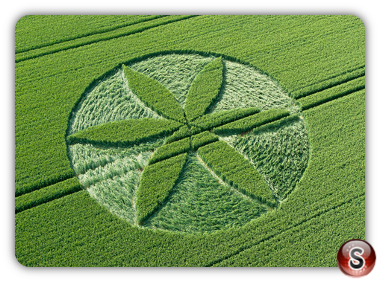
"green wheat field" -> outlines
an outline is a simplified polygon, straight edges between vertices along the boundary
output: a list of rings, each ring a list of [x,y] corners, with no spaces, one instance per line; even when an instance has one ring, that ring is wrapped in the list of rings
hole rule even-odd
[[[189,16],[130,15],[126,16],[25,16],[18,21],[15,30],[15,254],[21,265],[42,267],[118,266],[313,267],[336,267],[336,253],[346,240],[365,238],[365,27],[360,19],[351,15],[331,16]]]

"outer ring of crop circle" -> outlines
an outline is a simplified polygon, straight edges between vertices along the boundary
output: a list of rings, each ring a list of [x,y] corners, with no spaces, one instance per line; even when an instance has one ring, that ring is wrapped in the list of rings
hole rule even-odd
[[[84,90],[74,105],[69,115],[65,136],[66,144],[69,133],[70,123],[82,101],[86,97],[85,95],[98,85],[100,81],[114,74],[124,65],[128,65],[139,62],[162,55],[169,55],[173,54],[184,55],[189,54],[200,55],[206,57],[208,56],[221,57],[226,60],[247,66],[264,75],[269,77],[275,84],[279,88],[299,107],[299,111],[297,111],[302,119],[306,129],[306,133],[308,134],[308,127],[306,121],[301,114],[302,112],[301,108],[294,98],[292,98],[289,91],[275,78],[261,69],[241,59],[226,55],[214,52],[189,50],[165,50],[146,54],[120,63],[97,78],[94,79]],[[207,235],[230,230],[234,230],[243,228],[252,222],[252,220],[243,225],[232,227],[233,228],[215,230],[210,232],[205,233],[201,232],[200,234]],[[299,183],[302,179],[310,161],[311,149],[309,139],[308,137],[309,151],[307,165],[298,182]],[[151,231],[157,230],[156,231],[174,233],[171,230],[157,228],[153,229],[145,227],[136,227],[138,228],[148,229]],[[66,146],[67,156],[71,167],[74,173],[74,169],[69,154],[69,146]],[[193,233],[178,230],[174,232],[175,233],[190,235],[199,234],[197,233]],[[289,194],[291,194],[297,189],[297,185]],[[281,206],[279,205],[269,213],[271,213]],[[287,198],[283,200],[287,202]],[[133,228],[137,226],[132,225]]]

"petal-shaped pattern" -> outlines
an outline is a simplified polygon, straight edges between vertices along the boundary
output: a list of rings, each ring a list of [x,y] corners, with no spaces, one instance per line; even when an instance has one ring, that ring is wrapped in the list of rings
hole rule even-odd
[[[137,213],[137,223],[140,224],[163,204],[169,195],[171,190],[175,185],[185,164],[188,154],[184,153],[156,163],[147,165],[144,170],[141,177],[140,185],[137,191],[136,211]]]
[[[275,206],[276,201],[271,190],[263,178],[248,160],[243,157],[240,153],[223,141],[217,141],[199,148],[198,153],[207,165],[219,176],[226,182],[237,189],[244,194],[250,196],[268,204],[270,206]]]
[[[202,71],[197,75],[192,84],[187,95],[184,108],[185,110],[187,119],[191,121],[203,115],[217,97],[221,88],[223,80],[223,65],[222,58],[220,57],[215,59],[206,65]]]
[[[193,66],[192,58],[182,54],[168,58],[169,54],[122,66],[114,73],[103,78],[85,93],[73,112],[67,138],[69,156],[78,179],[91,195],[114,214],[133,224],[137,223],[148,228],[161,228],[174,231],[195,232],[211,231],[241,225],[277,206],[293,189],[299,180],[307,163],[308,151],[305,128],[293,126],[293,119],[303,122],[299,117],[299,108],[274,81],[269,82],[273,87],[267,89],[268,78],[251,67],[212,56],[200,56],[202,61]]]
[[[167,135],[173,132],[181,126],[181,123],[172,120],[147,118],[145,119],[135,119],[125,120],[102,124],[85,129],[67,137],[70,144],[79,143],[88,143],[98,145],[111,145],[124,146],[132,144],[136,144],[150,140],[159,137]]]
[[[165,117],[173,119],[182,122],[186,122],[182,108],[173,95],[167,88],[157,81],[145,75],[135,71],[130,68],[126,66],[123,66],[124,72],[127,78],[128,84],[130,88],[144,103],[157,112]]]

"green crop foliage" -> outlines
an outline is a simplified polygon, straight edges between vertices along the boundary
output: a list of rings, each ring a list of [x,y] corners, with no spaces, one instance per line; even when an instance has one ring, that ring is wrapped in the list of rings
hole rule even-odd
[[[298,100],[301,106],[304,110],[312,107],[340,97],[354,92],[365,88],[365,77],[361,77],[357,78],[347,82],[325,90],[318,92],[315,94],[304,97]]]
[[[219,126],[242,118],[259,112],[260,110],[257,108],[245,108],[241,109],[228,110],[212,113],[201,117],[197,119],[193,122],[194,125],[205,130],[208,130],[216,126]]]
[[[150,140],[150,139],[170,134],[180,127],[180,123],[174,121],[157,119],[142,119],[136,120],[132,119],[128,120],[118,121],[87,128],[87,129],[78,132],[68,137],[68,141],[73,144],[80,142],[97,144],[108,145],[113,145],[117,144],[123,146]]]
[[[185,138],[178,141],[167,144],[158,148],[152,156],[149,162],[151,164],[174,156],[188,151],[190,150],[190,138]]]
[[[213,133],[225,135],[226,134],[233,134],[244,133],[253,129],[254,128],[269,122],[276,120],[290,114],[287,110],[277,109],[273,109],[250,116],[241,119],[237,121],[233,122],[217,127],[212,130]]]
[[[188,126],[186,125],[184,125],[181,127],[170,136],[166,138],[166,143],[168,143],[176,141],[181,139],[187,137],[191,136],[191,133]]]
[[[205,145],[219,140],[218,136],[214,134],[207,131],[204,131],[204,132],[194,135],[191,138],[191,144],[193,149],[196,150],[200,147]]]
[[[127,78],[129,86],[134,93],[136,93],[142,101],[159,113],[164,116],[181,122],[185,122],[184,115],[182,109],[173,96],[169,90],[157,81],[137,72],[134,71],[127,66],[123,66],[125,74]]]
[[[245,158],[224,142],[218,141],[202,147],[198,150],[200,155],[207,165],[214,169],[217,174],[224,180],[241,191],[242,193],[258,199],[269,204],[270,206],[274,206],[276,202],[271,191],[260,174],[252,168],[252,164],[248,162]]]
[[[187,119],[191,121],[201,116],[205,113],[209,106],[217,97],[221,88],[223,80],[223,65],[222,58],[220,57],[207,64],[194,80],[188,92],[184,107],[186,114]]]
[[[105,266],[230,266],[329,267],[336,266],[336,251],[343,242],[353,238],[365,239],[365,101],[364,84],[365,60],[365,39],[364,24],[355,16],[316,15],[292,16],[204,16],[25,16],[16,24],[15,51],[15,185],[16,192],[15,251],[17,261],[26,266],[74,267]],[[95,126],[123,119],[162,119],[166,116],[138,97],[118,79],[124,76],[122,65],[158,81],[173,94],[180,107],[184,107],[190,85],[200,71],[210,62],[221,57],[223,61],[223,86],[213,104],[199,106],[206,111],[204,115],[188,123],[182,120],[174,131],[151,140],[133,154],[134,169],[118,175],[119,169],[127,164],[127,152],[132,144],[126,146],[124,152],[100,153],[100,149],[115,150],[114,146],[102,145],[94,151],[88,150],[92,144],[78,144],[67,146],[67,137]],[[225,111],[237,113],[239,109],[258,108],[261,112],[243,117],[249,119],[273,109],[286,110],[290,115],[281,117],[243,131],[244,126],[232,136],[219,132],[220,140],[200,147],[197,152],[190,152],[183,169],[164,205],[154,215],[146,218],[144,228],[135,227],[137,181],[156,150],[164,144],[189,138],[198,141],[197,134],[223,126],[233,122],[239,124],[241,118],[214,124]],[[220,179],[204,174],[212,167],[199,161],[202,149],[220,142],[232,142],[235,137],[245,141],[233,149],[247,160],[251,159],[279,202],[273,212],[265,205],[253,207],[239,190]],[[303,122],[307,129],[311,155],[301,178],[290,193],[275,189],[282,181],[287,182],[291,176],[285,167],[275,167],[276,158],[267,151],[269,147],[279,151],[286,148],[282,138],[276,138],[277,131]],[[97,156],[93,161],[76,162],[79,175],[101,167],[111,178],[96,180],[84,191],[76,191],[76,172],[71,161],[73,149]],[[145,68],[159,56],[164,64],[166,54],[181,57],[177,75],[168,68],[159,72]],[[196,67],[190,69],[186,54],[199,57]],[[245,154],[244,146],[257,146],[254,154]],[[115,162],[115,169],[110,165],[119,155],[125,155],[125,162]],[[302,134],[295,128],[290,140],[297,140]],[[275,79],[265,84],[261,83],[267,73]],[[79,123],[72,127],[72,113],[76,114]],[[301,163],[283,162],[290,167],[302,167]],[[131,108],[124,107],[130,100],[136,101]],[[191,210],[198,220],[193,220],[187,216]],[[120,82],[119,87],[110,80],[111,76]],[[101,120],[104,113],[110,114],[105,120]],[[114,205],[107,206],[111,197]],[[300,149],[299,161],[304,158]],[[111,184],[114,190],[105,190]],[[182,82],[177,79],[186,75]]]
[[[185,153],[162,161],[154,164],[149,165],[145,168],[137,195],[136,210],[137,208],[137,221],[139,225],[150,215],[166,200],[175,184],[181,172],[186,160],[187,154]]]

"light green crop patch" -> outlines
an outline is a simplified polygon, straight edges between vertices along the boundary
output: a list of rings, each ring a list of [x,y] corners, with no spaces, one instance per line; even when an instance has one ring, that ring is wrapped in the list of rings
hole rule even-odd
[[[72,113],[68,130],[68,153],[73,168],[80,182],[89,194],[112,213],[139,227],[194,233],[212,232],[223,229],[241,226],[278,207],[295,188],[307,165],[309,154],[307,130],[298,106],[277,81],[254,67],[219,55],[181,54],[174,53],[157,55],[127,63],[104,76],[85,92]],[[288,122],[281,120],[290,114]]]

